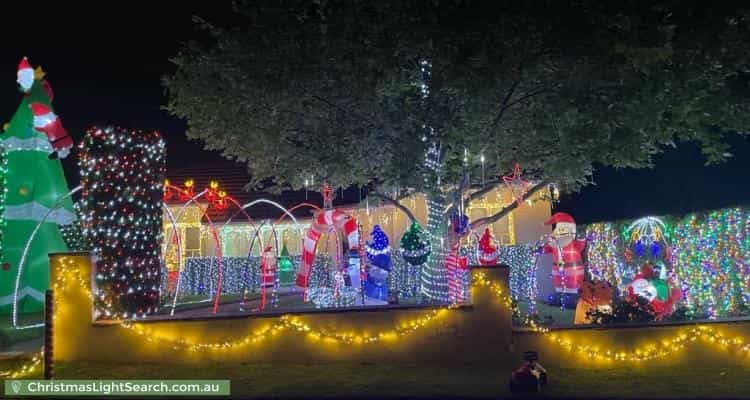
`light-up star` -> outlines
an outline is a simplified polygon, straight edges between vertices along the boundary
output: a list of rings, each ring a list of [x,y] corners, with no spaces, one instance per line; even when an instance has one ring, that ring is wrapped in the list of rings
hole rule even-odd
[[[44,78],[46,74],[43,70],[41,66],[38,66],[34,71],[34,79],[36,80],[40,80],[40,81]]]
[[[506,185],[513,196],[514,200],[517,202],[519,207],[523,204],[523,197],[529,189],[530,183],[526,181],[521,178],[520,165],[519,163],[516,163],[512,175],[504,175],[502,179],[505,185]]]

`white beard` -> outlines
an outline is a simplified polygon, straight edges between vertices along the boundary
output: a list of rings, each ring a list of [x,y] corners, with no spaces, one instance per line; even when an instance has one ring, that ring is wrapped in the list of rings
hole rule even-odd
[[[28,69],[24,69],[17,73],[17,81],[24,91],[25,92],[29,91],[33,84],[34,80],[34,74],[33,70]]]
[[[575,238],[575,234],[564,234],[559,236],[554,232],[553,231],[552,237],[556,240],[558,245],[561,247],[565,247],[571,243],[572,243]]]

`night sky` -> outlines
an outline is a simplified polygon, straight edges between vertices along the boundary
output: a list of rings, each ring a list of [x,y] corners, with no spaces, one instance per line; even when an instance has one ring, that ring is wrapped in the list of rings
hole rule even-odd
[[[161,107],[167,103],[160,77],[174,70],[168,58],[175,55],[181,41],[202,38],[202,34],[194,29],[191,16],[196,13],[213,20],[226,19],[230,2],[204,2],[198,6],[180,4],[179,8],[161,9],[149,8],[147,12],[126,6],[116,10],[110,3],[88,11],[92,18],[58,21],[53,26],[42,23],[40,28],[55,34],[43,36],[38,30],[28,39],[19,40],[18,30],[12,37],[5,24],[0,64],[0,122],[8,122],[22,98],[15,81],[16,66],[22,56],[28,56],[33,66],[42,65],[55,92],[54,109],[77,141],[90,125],[110,123],[140,129],[157,129],[165,135],[168,143],[168,166],[172,169],[219,159],[218,154],[202,150],[201,143],[190,142],[184,137],[185,123],[167,114]],[[641,216],[647,214],[676,214],[731,205],[750,204],[750,186],[747,175],[750,152],[750,139],[733,137],[731,141],[735,157],[727,163],[705,168],[703,156],[695,145],[685,144],[658,157],[654,170],[614,170],[607,168],[597,168],[595,175],[596,186],[585,188],[579,194],[564,196],[557,210],[570,212],[580,223]],[[58,37],[57,25],[82,26],[91,31],[86,39]],[[64,161],[71,185],[78,179],[75,159],[73,155]]]

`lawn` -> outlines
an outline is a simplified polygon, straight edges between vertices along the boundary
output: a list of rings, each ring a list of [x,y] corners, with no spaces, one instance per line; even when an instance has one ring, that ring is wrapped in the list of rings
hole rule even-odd
[[[538,314],[542,321],[547,320],[551,318],[552,322],[550,325],[557,326],[571,325],[574,323],[575,309],[563,309],[559,306],[552,306],[538,301],[535,306]],[[522,301],[518,301],[518,309],[521,315],[528,315],[528,309],[529,305],[528,302]]]
[[[12,329],[11,315],[0,315],[0,352],[14,344],[43,337],[44,328],[40,327],[27,329]],[[23,326],[37,324],[43,322],[43,313],[32,313],[28,314],[18,314],[18,325]]]
[[[56,367],[56,377],[61,378],[126,379],[230,379],[232,383],[232,395],[247,397],[379,397],[494,397],[508,395],[507,384],[510,367],[479,365],[428,365],[333,364],[319,365],[279,364],[204,364],[199,367],[154,364],[120,365],[89,363],[59,363]],[[750,369],[694,367],[677,369],[662,367],[634,367],[591,369],[575,369],[547,366],[551,382],[545,394],[560,397],[654,398],[662,397],[705,398],[750,397]],[[0,371],[7,367],[9,361],[0,361]]]

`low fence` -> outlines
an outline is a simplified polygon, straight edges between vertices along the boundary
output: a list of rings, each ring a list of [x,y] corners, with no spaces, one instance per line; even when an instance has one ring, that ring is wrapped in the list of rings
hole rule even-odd
[[[595,368],[623,363],[657,363],[669,365],[710,365],[725,366],[746,363],[750,347],[750,323],[730,323],[657,327],[568,329],[548,332],[514,332],[511,326],[511,312],[508,299],[508,269],[504,267],[473,269],[472,305],[456,309],[365,309],[354,311],[330,311],[269,317],[259,316],[208,317],[184,320],[167,320],[126,323],[92,321],[92,298],[89,284],[93,265],[88,254],[51,254],[52,275],[56,300],[53,345],[56,360],[114,362],[118,363],[231,361],[254,362],[324,363],[333,362],[389,362],[400,363],[443,362],[460,367],[462,363],[518,363],[518,352],[532,349],[538,351],[543,364],[564,366],[570,368]]]
[[[473,305],[451,310],[443,308],[365,309],[353,311],[328,311],[275,317],[247,316],[151,321],[128,324],[92,321],[92,304],[89,281],[93,265],[86,254],[53,254],[51,260],[53,282],[62,282],[55,285],[56,300],[54,334],[55,359],[66,361],[95,361],[125,363],[148,362],[194,362],[210,360],[217,361],[320,363],[325,362],[417,362],[422,361],[469,362],[490,362],[507,356],[511,340],[511,313],[505,304],[497,301],[489,291],[479,290],[473,293]],[[486,269],[486,274],[493,280],[507,283],[507,268]]]

